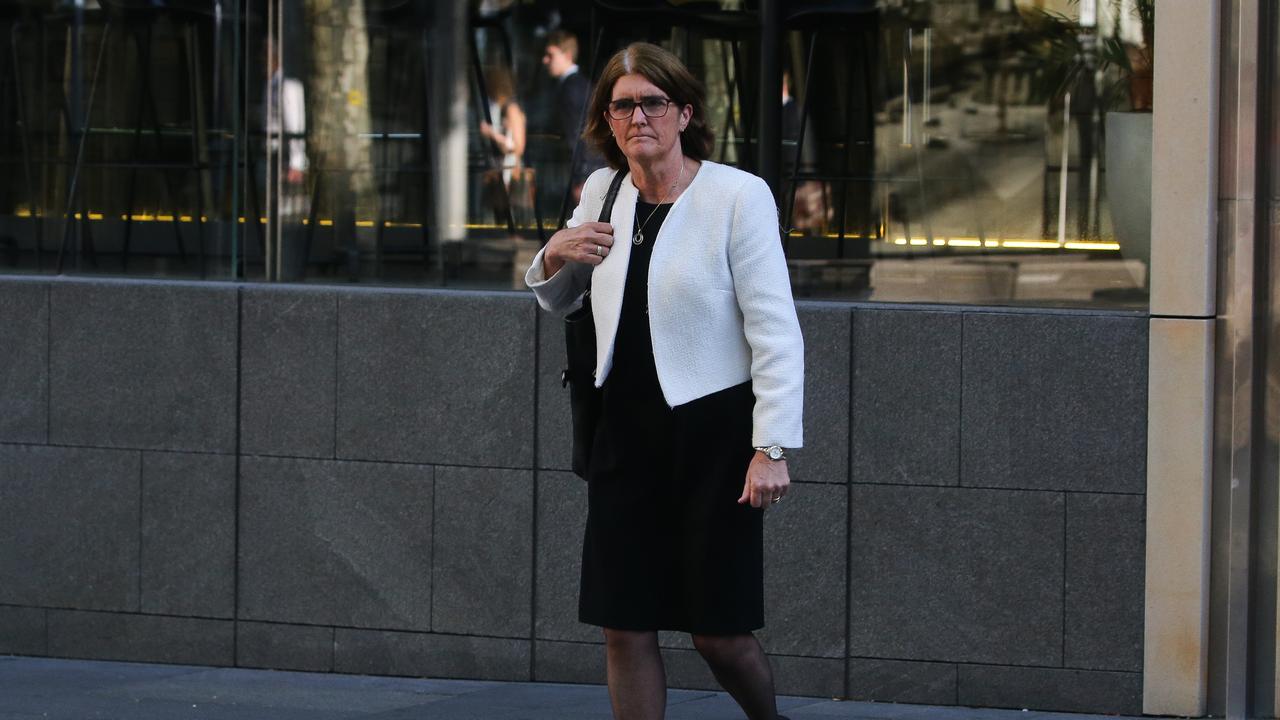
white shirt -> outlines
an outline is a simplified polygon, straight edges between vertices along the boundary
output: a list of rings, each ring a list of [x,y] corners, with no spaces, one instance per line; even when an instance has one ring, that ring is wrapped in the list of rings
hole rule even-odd
[[[752,445],[802,447],[803,344],[779,236],[777,208],[768,185],[758,177],[729,166],[705,160],[691,183],[674,203],[660,229],[650,262],[648,283],[649,319],[657,376],[667,404],[673,407],[751,379],[755,395]],[[615,241],[607,258],[597,266],[569,262],[549,279],[544,276],[542,250],[536,255],[525,277],[543,309],[563,314],[577,307],[590,279],[597,340],[596,387],[602,386],[610,370],[630,254],[637,190],[630,176],[622,182],[611,215]],[[615,170],[603,167],[586,179],[581,202],[566,225],[571,228],[597,219]]]
[[[284,78],[278,68],[268,83],[267,114],[266,127],[271,149],[278,152],[281,134],[291,136],[287,143],[288,151],[287,162],[290,169],[306,171],[308,164],[304,137],[299,137],[306,132],[304,85],[298,78]],[[283,128],[280,120],[283,112]]]

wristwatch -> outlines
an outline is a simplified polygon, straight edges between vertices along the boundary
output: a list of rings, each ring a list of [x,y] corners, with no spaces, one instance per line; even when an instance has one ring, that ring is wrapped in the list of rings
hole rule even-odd
[[[763,453],[772,461],[779,461],[785,459],[786,455],[783,448],[777,445],[772,445],[770,446],[765,446],[755,447],[754,449]]]

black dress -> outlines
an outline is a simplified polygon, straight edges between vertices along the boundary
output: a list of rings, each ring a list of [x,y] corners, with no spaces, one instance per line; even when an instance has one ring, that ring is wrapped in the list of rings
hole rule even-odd
[[[645,242],[632,246],[611,370],[603,387],[602,417],[596,433],[588,473],[589,514],[584,540],[579,615],[581,622],[615,629],[648,631],[662,629],[714,635],[743,633],[763,627],[762,554],[763,511],[738,502],[754,450],[751,445],[754,398],[749,381],[672,408],[666,405],[656,374],[647,311],[647,278],[654,240],[670,206],[637,202],[636,227],[657,209],[645,228]]]

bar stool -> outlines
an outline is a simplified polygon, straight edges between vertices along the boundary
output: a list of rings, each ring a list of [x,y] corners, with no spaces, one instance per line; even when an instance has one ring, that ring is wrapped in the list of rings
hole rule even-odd
[[[28,98],[24,92],[24,54],[20,49],[21,39],[29,28],[40,28],[41,15],[49,6],[48,0],[10,0],[0,6],[0,27],[4,28],[9,47],[3,60],[9,71],[4,87],[13,94],[0,97],[0,107],[11,109],[13,115],[2,118],[5,125],[12,123],[21,155],[22,183],[33,228],[33,249],[37,270],[41,264],[41,249],[43,241],[43,222],[40,197],[35,178],[31,144],[31,126],[28,114]],[[4,250],[10,265],[16,267],[21,246],[16,237],[0,236],[0,249]]]
[[[836,214],[839,218],[837,257],[845,257],[848,184],[868,176],[854,168],[853,147],[857,144],[870,144],[874,164],[874,99],[878,13],[876,0],[839,0],[828,2],[812,0],[795,0],[784,7],[783,28],[801,31],[806,39],[806,59],[800,89],[803,93],[798,121],[795,154],[790,166],[790,189],[786,198],[783,220],[788,245],[794,217],[796,194],[802,181],[811,180],[840,185],[839,202]],[[810,115],[817,40],[822,35],[835,36],[845,49],[848,69],[841,163],[837,172],[806,170],[803,163],[806,133]]]
[[[182,169],[196,172],[196,199],[193,219],[196,224],[201,276],[205,277],[207,270],[203,220],[206,166],[202,159],[205,144],[201,91],[199,39],[195,31],[201,24],[210,22],[215,13],[216,0],[99,0],[102,10],[85,14],[90,23],[101,23],[102,28],[98,55],[90,83],[89,98],[80,126],[72,129],[77,147],[66,205],[68,214],[73,213],[76,206],[79,178],[85,166],[85,150],[92,126],[98,86],[103,76],[106,52],[114,30],[122,29],[133,38],[138,58],[137,66],[143,81],[136,97],[132,122],[132,145],[125,165],[129,170],[122,253],[122,268],[128,270],[139,170],[152,170],[161,174],[165,204],[172,208],[172,228],[179,259],[185,263],[187,256],[177,204],[177,192],[169,170]],[[149,113],[150,127],[157,156],[163,151],[163,137],[151,75],[154,29],[165,22],[182,28],[183,62],[187,80],[187,100],[189,116],[190,160],[184,163],[166,162],[162,157],[144,162],[140,157],[145,112]],[[73,225],[68,220],[58,260],[58,271],[62,271]],[[87,221],[88,209],[81,199],[81,222]]]

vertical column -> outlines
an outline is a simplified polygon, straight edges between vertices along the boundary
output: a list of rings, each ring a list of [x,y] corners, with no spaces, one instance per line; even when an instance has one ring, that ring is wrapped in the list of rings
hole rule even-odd
[[[435,236],[440,243],[455,243],[465,239],[467,192],[467,103],[470,96],[467,54],[472,39],[468,37],[469,27],[466,0],[450,0],[434,4],[434,28],[430,46],[432,71],[428,88],[431,114],[433,146],[437,148],[434,211]]]
[[[1148,427],[1146,579],[1143,710],[1146,714],[1205,715],[1208,696],[1210,501],[1213,449],[1213,414],[1218,118],[1219,2],[1176,2],[1160,4],[1155,19],[1155,103],[1153,125],[1151,308]]]
[[[1151,315],[1208,318],[1215,315],[1216,221],[1218,141],[1219,2],[1176,2],[1160,4],[1155,15],[1153,153],[1152,162]]]
[[[780,45],[783,33],[781,25],[781,9],[779,0],[760,0],[760,32],[761,52],[760,59],[758,157],[757,173],[770,184],[776,197],[781,193],[780,174],[781,134],[781,78]]]
[[[1275,508],[1260,506],[1262,458],[1266,448],[1262,398],[1265,394],[1265,356],[1269,326],[1264,304],[1268,293],[1267,263],[1270,250],[1260,238],[1261,221],[1257,199],[1259,184],[1261,33],[1262,4],[1260,0],[1233,0],[1223,3],[1220,110],[1219,210],[1218,327],[1216,419],[1214,493],[1216,527],[1213,532],[1215,559],[1213,595],[1223,601],[1212,608],[1211,627],[1217,649],[1210,659],[1210,712],[1225,714],[1229,718],[1249,718],[1258,699],[1253,692],[1275,657],[1261,658],[1254,650],[1271,637],[1272,608],[1264,608],[1258,593],[1259,526],[1275,519]]]
[[[1204,716],[1207,700],[1210,540],[1210,481],[1212,472],[1213,332],[1212,320],[1151,318],[1149,357],[1145,612],[1143,682],[1143,713],[1159,715]]]

